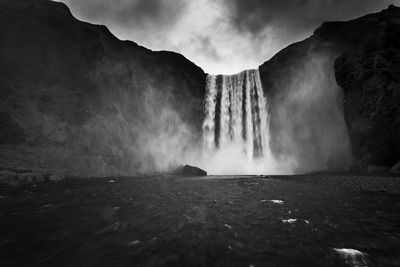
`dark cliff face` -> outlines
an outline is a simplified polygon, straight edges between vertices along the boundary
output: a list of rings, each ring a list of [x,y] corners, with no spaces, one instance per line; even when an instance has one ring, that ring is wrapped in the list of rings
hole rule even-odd
[[[376,16],[377,25],[370,28],[370,33],[359,50],[345,53],[335,61],[336,76],[338,83],[343,89],[346,97],[344,103],[346,120],[348,125],[354,153],[360,161],[358,163],[362,165],[369,164],[375,165],[392,166],[400,159],[400,8],[391,6]]]
[[[44,0],[0,0],[0,95],[1,155],[2,169],[15,167],[69,170],[77,174],[131,173],[138,170],[146,171],[165,168],[174,163],[166,159],[176,151],[181,152],[186,149],[185,142],[198,142],[203,118],[202,105],[206,75],[201,69],[179,54],[164,51],[154,52],[129,41],[121,41],[111,34],[105,26],[95,25],[79,21],[72,16],[65,4]]]
[[[391,5],[388,9],[353,20],[344,22],[324,22],[309,39],[290,45],[259,67],[263,86],[270,96],[271,143],[275,154],[284,159],[290,156],[294,156],[298,170],[342,169],[360,161],[364,164],[393,165],[400,157],[399,129],[400,93],[399,82],[400,30],[399,32],[400,9]]]

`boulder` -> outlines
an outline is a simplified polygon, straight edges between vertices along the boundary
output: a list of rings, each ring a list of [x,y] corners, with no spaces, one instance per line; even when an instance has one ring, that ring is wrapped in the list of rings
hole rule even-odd
[[[189,176],[207,176],[207,172],[197,167],[188,165],[185,165],[182,169],[182,175]]]

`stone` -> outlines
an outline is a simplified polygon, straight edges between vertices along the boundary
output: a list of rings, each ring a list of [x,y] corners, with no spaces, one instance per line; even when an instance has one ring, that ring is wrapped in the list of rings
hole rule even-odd
[[[207,172],[197,167],[188,165],[185,165],[182,169],[182,175],[189,176],[207,176]]]

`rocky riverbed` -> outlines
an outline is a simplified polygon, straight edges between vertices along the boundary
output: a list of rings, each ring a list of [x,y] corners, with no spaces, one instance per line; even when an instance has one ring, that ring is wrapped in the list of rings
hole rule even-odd
[[[28,184],[17,187],[1,185],[0,193],[0,266],[286,266],[400,266],[400,201],[398,177],[374,177],[334,175],[310,175],[301,177],[233,176],[213,176],[194,178],[170,176],[111,178],[69,179],[57,182],[49,181]],[[373,190],[376,179],[388,185],[382,189]],[[365,186],[349,186],[349,184],[361,184]]]

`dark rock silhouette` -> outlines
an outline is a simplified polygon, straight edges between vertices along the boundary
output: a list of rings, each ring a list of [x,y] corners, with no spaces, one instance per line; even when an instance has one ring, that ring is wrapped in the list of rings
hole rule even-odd
[[[207,176],[207,172],[197,167],[189,165],[183,165],[185,166],[180,166],[174,169],[170,174],[180,176]]]
[[[185,165],[182,169],[182,174],[186,176],[206,176],[207,174],[207,172],[197,167],[188,165]]]

